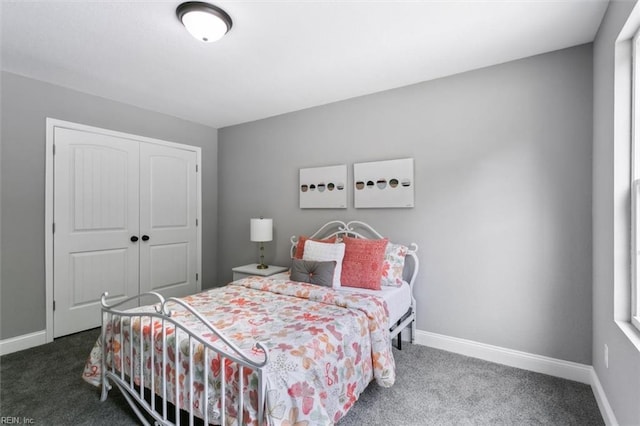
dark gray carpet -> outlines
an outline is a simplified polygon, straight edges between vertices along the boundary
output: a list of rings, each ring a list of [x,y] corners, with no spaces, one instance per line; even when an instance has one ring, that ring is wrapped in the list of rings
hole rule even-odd
[[[338,426],[385,425],[534,425],[542,424],[565,425],[604,425],[590,387],[586,385],[483,361],[417,345],[405,344],[402,351],[395,351],[398,377],[395,386],[386,390],[372,383]],[[0,357],[0,417],[9,416],[30,419],[37,425],[123,425],[138,424],[137,419],[117,389],[112,390],[106,402],[99,402],[99,390],[83,381],[81,377],[84,363],[100,331],[91,330],[59,339],[47,345]]]
[[[386,390],[372,383],[338,426],[349,426],[373,424],[380,425],[597,425],[605,425],[590,386],[579,383],[464,356],[423,346],[406,344],[401,351],[394,351],[397,373],[396,385]]]

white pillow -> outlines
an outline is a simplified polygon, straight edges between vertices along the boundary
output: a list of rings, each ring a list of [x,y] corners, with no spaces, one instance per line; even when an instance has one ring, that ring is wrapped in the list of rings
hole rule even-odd
[[[306,240],[304,248],[303,260],[320,261],[336,261],[336,266],[334,272],[332,289],[340,289],[342,265],[345,249],[345,243],[324,243],[311,240]]]

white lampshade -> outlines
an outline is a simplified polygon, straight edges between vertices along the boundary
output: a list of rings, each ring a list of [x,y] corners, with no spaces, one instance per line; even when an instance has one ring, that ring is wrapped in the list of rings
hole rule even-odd
[[[213,42],[219,40],[231,29],[232,23],[231,19],[228,14],[218,7],[202,2],[188,2],[180,5],[177,10],[178,17],[190,34],[195,38],[201,41],[208,42]]]
[[[257,242],[263,242],[272,241],[273,235],[273,220],[269,218],[252,218],[250,221],[250,241]]]

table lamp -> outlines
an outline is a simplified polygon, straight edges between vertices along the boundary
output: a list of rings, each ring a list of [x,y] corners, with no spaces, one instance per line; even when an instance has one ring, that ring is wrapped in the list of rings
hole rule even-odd
[[[259,269],[264,269],[268,268],[268,265],[264,264],[264,242],[272,241],[273,233],[273,220],[265,218],[252,218],[250,221],[250,241],[260,243],[260,262],[257,267]]]

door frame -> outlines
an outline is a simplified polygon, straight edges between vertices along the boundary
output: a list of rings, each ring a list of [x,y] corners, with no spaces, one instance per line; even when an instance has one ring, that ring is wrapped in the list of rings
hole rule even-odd
[[[54,276],[53,272],[54,258],[54,204],[55,200],[54,181],[55,152],[54,141],[55,128],[61,128],[105,135],[131,140],[133,142],[144,142],[196,152],[196,195],[197,201],[196,212],[197,218],[196,257],[196,271],[198,278],[196,282],[196,286],[198,293],[202,288],[202,255],[201,251],[202,243],[202,182],[201,151],[200,147],[141,136],[47,117],[46,121],[45,156],[45,216],[44,220],[45,236],[45,320],[46,327],[45,334],[46,343],[53,341],[54,331]]]

